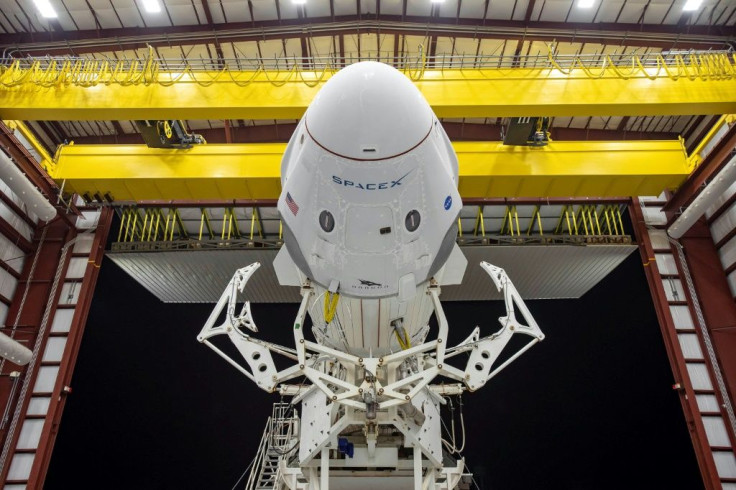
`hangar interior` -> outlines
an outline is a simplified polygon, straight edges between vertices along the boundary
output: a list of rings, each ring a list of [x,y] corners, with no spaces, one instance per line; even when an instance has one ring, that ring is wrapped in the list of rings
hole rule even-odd
[[[284,148],[314,95],[338,70],[359,61],[380,61],[396,67],[414,82],[439,118],[459,158],[462,204],[456,240],[472,263],[487,259],[507,270],[524,299],[580,298],[632,253],[640,255],[705,489],[736,489],[736,420],[732,404],[736,381],[733,332],[736,318],[736,5],[725,0],[0,0],[0,251],[0,332],[25,345],[33,354],[22,364],[0,360],[1,443],[0,478],[5,489],[41,488],[48,469],[103,256],[107,256],[164,303],[215,303],[237,267],[256,261],[270,265],[283,243],[283,228],[276,206],[281,189],[279,169]],[[254,303],[299,303],[298,291],[279,286],[273,268],[264,267],[248,286]],[[481,271],[470,268],[461,285],[444,288],[443,300],[484,301],[500,298]],[[254,482],[257,488],[273,488],[263,481]]]

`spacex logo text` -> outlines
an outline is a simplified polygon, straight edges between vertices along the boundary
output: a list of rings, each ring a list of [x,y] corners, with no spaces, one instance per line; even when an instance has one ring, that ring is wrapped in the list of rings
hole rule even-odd
[[[346,187],[351,187],[364,190],[383,190],[393,188],[402,185],[402,180],[412,171],[409,171],[398,179],[387,182],[372,182],[368,183],[364,182],[356,182],[333,175],[332,179],[334,183]]]

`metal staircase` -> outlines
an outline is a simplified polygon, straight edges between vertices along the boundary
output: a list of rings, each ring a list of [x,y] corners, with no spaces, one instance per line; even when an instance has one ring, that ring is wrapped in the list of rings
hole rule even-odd
[[[298,444],[298,417],[295,410],[291,410],[290,403],[274,403],[272,414],[267,421],[251,472],[246,485],[246,490],[263,490],[280,489],[282,485],[278,485],[279,475],[279,464],[282,458],[287,458],[291,455]]]

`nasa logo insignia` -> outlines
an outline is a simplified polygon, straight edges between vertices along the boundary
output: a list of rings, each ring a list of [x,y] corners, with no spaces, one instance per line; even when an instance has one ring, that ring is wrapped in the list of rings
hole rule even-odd
[[[445,200],[444,203],[444,208],[445,210],[449,210],[451,208],[452,204],[452,200],[451,196],[448,195]]]

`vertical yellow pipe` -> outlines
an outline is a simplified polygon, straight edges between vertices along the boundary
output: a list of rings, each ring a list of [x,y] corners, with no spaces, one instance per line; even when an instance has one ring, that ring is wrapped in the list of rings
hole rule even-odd
[[[156,216],[155,231],[153,239],[153,241],[157,241],[157,237],[160,223],[161,214],[161,210],[157,208]]]
[[[135,216],[134,216],[132,225],[131,234],[131,242],[134,241],[135,237],[136,227],[138,215],[137,209],[133,211]]]
[[[252,214],[250,232],[250,240],[252,240],[254,235],[255,219],[255,208],[252,209]]]
[[[537,215],[537,219],[539,230],[540,236],[543,236],[544,234],[542,226],[541,218],[540,213],[538,210],[536,217]]]
[[[171,216],[171,210],[169,209],[166,216],[165,227],[163,236],[163,240],[166,241],[168,237],[169,225],[170,220]]]
[[[120,224],[119,231],[117,238],[117,242],[120,242],[122,235],[127,209],[124,209],[123,212]]]

